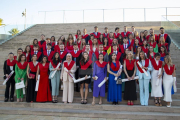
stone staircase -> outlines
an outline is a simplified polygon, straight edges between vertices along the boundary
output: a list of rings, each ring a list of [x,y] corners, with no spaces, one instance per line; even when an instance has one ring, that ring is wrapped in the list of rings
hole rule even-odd
[[[66,105],[62,103],[62,90],[58,98],[59,103],[54,104],[49,102],[47,103],[32,103],[20,102],[22,103],[12,102],[3,103],[4,98],[5,86],[2,85],[3,81],[2,79],[3,75],[3,64],[5,59],[6,59],[9,52],[13,52],[16,56],[17,47],[18,49],[20,47],[24,49],[26,45],[31,44],[34,38],[40,39],[40,34],[44,34],[48,37],[55,36],[57,40],[61,35],[65,35],[66,39],[69,33],[75,34],[77,29],[83,30],[81,29],[86,28],[88,33],[92,32],[95,26],[99,26],[99,32],[104,32],[104,27],[108,27],[110,32],[114,32],[114,27],[120,27],[120,31],[123,31],[123,27],[124,25],[128,26],[129,32],[131,25],[135,26],[137,31],[139,32],[143,30],[153,28],[158,35],[159,32],[160,22],[126,22],[124,23],[88,23],[66,24],[40,24],[36,25],[30,29],[20,35],[1,45],[0,46],[0,56],[1,54],[0,64],[0,114],[21,115],[49,116],[74,117],[86,118],[91,119],[89,118],[94,118],[121,119],[165,119],[171,119],[178,120],[180,117],[180,76],[179,71],[180,65],[179,61],[180,59],[179,55],[180,55],[179,51],[174,44],[171,45],[171,55],[173,62],[176,66],[177,84],[178,92],[173,95],[173,100],[171,108],[166,108],[165,102],[161,103],[165,106],[159,107],[154,106],[154,102],[152,97],[150,97],[149,102],[149,106],[140,106],[139,98],[139,94],[137,92],[138,100],[134,102],[135,106],[127,106],[126,101],[122,100],[117,106],[111,105],[111,103],[107,102],[107,97],[103,98],[103,105],[98,105],[98,99],[96,99],[96,105],[94,106],[91,105],[92,99],[92,93],[89,93],[88,98],[88,105],[80,105],[81,98],[80,97],[80,93],[76,92],[74,94],[74,100],[72,104],[66,104]]]

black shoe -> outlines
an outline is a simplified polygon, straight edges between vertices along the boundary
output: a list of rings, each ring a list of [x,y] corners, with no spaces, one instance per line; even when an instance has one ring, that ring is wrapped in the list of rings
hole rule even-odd
[[[8,102],[8,98],[6,98],[5,97],[4,102]]]
[[[14,102],[14,98],[10,98],[10,102]]]
[[[112,105],[115,105],[115,102],[112,102]]]

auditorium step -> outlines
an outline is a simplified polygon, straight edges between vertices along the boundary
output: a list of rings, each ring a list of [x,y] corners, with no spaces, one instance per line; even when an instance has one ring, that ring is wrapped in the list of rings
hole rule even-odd
[[[166,119],[176,120],[179,119],[180,115],[180,107],[176,107],[168,108],[164,107],[148,106],[141,106],[137,105],[132,106],[122,105],[105,105],[107,104],[93,106],[90,104],[83,105],[79,104],[71,104],[55,103],[57,104],[49,103],[21,103],[4,103],[0,102],[1,105],[0,110],[0,114],[4,114],[19,115],[17,114],[26,115],[41,115],[48,116],[75,117],[79,117],[94,118],[98,118],[115,119],[119,118],[124,119]]]

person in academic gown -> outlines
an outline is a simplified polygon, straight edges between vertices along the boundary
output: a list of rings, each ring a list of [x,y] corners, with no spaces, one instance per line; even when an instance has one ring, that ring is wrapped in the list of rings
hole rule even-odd
[[[92,77],[94,81],[93,90],[93,98],[92,105],[96,104],[95,103],[95,97],[99,97],[100,95],[99,105],[103,104],[102,103],[102,97],[105,97],[105,84],[103,84],[99,89],[98,85],[104,80],[108,81],[107,80],[107,62],[104,61],[104,57],[103,53],[101,53],[98,55],[98,59],[94,64],[93,75]],[[95,78],[98,77],[97,79]]]
[[[165,64],[164,64],[162,73],[161,72],[161,76],[163,72],[164,71],[163,77],[163,81],[164,95],[164,101],[167,102],[167,107],[171,107],[172,98],[171,91],[171,87],[172,89],[174,79],[176,79],[175,77],[176,75],[175,70],[175,66],[176,65],[172,64],[172,61],[169,55],[168,55],[166,56],[165,56],[164,60]]]
[[[167,55],[169,55],[169,53],[168,53],[166,48],[163,44],[160,49],[161,58],[159,59],[162,61],[164,61],[164,57]]]
[[[27,76],[27,74],[26,74],[28,62],[26,62],[26,56],[23,54],[22,53],[19,57],[15,67],[15,83],[21,83],[19,82],[23,81],[25,85],[26,82]],[[17,98],[17,102],[21,101],[22,103],[24,95],[23,94],[23,89],[24,89],[26,88],[22,88],[20,89],[16,89]]]
[[[103,46],[104,47],[103,50],[109,55],[111,52],[111,47],[108,42],[108,38],[105,37],[104,39]]]
[[[43,44],[42,48],[42,52],[41,50],[42,54],[44,51],[47,51],[48,44],[51,44],[51,50],[54,51],[54,49],[55,43],[51,43],[50,38],[46,38],[45,44]]]
[[[104,29],[105,33],[104,31],[103,36],[105,38],[109,38],[108,28],[106,26]]]
[[[127,27],[125,25],[124,28],[124,32],[121,32],[122,37],[125,38],[123,37],[128,37],[131,32],[127,31]]]
[[[87,30],[85,29],[83,29],[83,32],[82,39],[85,39],[86,43],[87,44],[90,39],[90,37],[87,33]]]
[[[155,54],[156,53],[158,52],[158,47],[157,43],[152,35],[151,37],[150,35],[149,42],[149,46],[153,46]]]
[[[73,52],[73,43],[74,43],[73,39],[70,38],[68,41],[68,43],[65,49],[65,52],[66,50],[69,54],[72,50]]]
[[[119,35],[120,35],[119,31],[119,27],[116,27],[115,29],[114,38],[118,39]]]
[[[74,34],[75,40],[77,40],[79,35],[81,35],[81,31],[79,30],[78,29],[75,35]]]
[[[129,38],[127,44],[128,42],[129,47],[128,47],[130,51],[134,52],[133,51],[133,47],[135,40],[133,39],[133,35],[131,34],[129,34]]]
[[[79,71],[79,62],[82,55],[82,51],[80,50],[78,50],[78,46],[77,43],[73,43],[75,44],[73,45],[74,51],[71,52],[72,58],[72,60],[76,62],[76,69],[77,69],[75,73],[75,78],[78,79]],[[79,83],[76,83],[76,92],[79,92]]]
[[[35,54],[37,55],[37,61],[40,62],[42,58],[42,52],[40,52],[38,51],[39,47],[38,45],[34,45],[33,47],[34,51],[31,51],[30,57],[30,61],[31,61],[32,55]]]
[[[137,100],[136,87],[136,81],[134,79],[136,72],[136,64],[134,59],[133,58],[133,54],[132,52],[128,52],[127,57],[127,59],[125,59],[124,64],[124,71],[127,77],[127,79],[130,81],[126,81],[125,84],[124,96],[124,100],[125,100],[129,101],[126,103],[129,105],[134,105],[133,101],[136,100]]]
[[[110,61],[107,66],[107,70],[109,74],[108,85],[108,92],[107,101],[110,102],[115,105],[119,103],[118,102],[122,101],[122,87],[121,89],[122,85],[120,84],[116,84],[115,77],[122,77],[120,76],[122,71],[120,62],[115,58],[117,57],[115,53],[112,53],[110,56]]]
[[[60,47],[60,51],[58,51],[60,55],[60,60],[61,58],[62,63],[66,60],[66,56],[68,52],[64,50],[64,44],[61,44]]]
[[[151,35],[152,36],[153,36],[156,42],[158,43],[158,35],[156,34],[154,34],[154,30],[151,28],[149,31],[149,33],[151,34],[147,35],[146,40],[148,41]]]
[[[141,105],[143,105],[148,106],[149,94],[149,82],[151,78],[150,71],[152,71],[152,67],[151,62],[150,60],[146,58],[145,54],[142,50],[139,55],[139,59],[136,63],[136,64],[138,69],[136,70],[138,71],[137,74],[139,77],[139,81],[140,97],[140,101]],[[142,69],[146,70],[146,71],[148,75],[147,77]],[[143,67],[141,68],[137,63],[138,61]]]
[[[161,101],[161,97],[163,96],[162,89],[162,79],[159,75],[158,77],[159,71],[159,70],[162,66],[162,61],[160,59],[160,54],[158,53],[156,53],[154,57],[151,61],[153,68],[151,75],[152,79],[151,77],[151,84],[152,88],[151,93],[151,97],[154,97],[154,101],[156,106],[162,106]],[[160,80],[158,85],[156,85],[156,82],[159,77]]]
[[[96,26],[95,25],[94,30],[96,32],[94,32],[89,35],[94,35],[94,38],[100,39],[99,38],[101,34],[102,33],[98,32],[98,27]]]
[[[27,45],[24,52],[23,53],[26,57],[26,61],[29,62],[30,60],[31,49],[29,45]]]
[[[33,46],[35,45],[39,45],[38,42],[38,40],[36,39],[34,39],[32,45],[30,45],[31,51],[34,51]],[[41,52],[41,50],[38,51]]]
[[[65,60],[62,67],[61,78],[62,82],[63,80],[63,95],[62,100],[66,105],[67,101],[68,103],[72,103],[73,102],[74,92],[74,82],[72,78],[73,77],[75,77],[76,67],[76,62],[72,60],[72,56],[69,52],[66,57],[66,62]],[[73,75],[72,76],[71,78],[69,74]],[[65,67],[67,70],[69,71],[65,71]]]
[[[144,40],[143,43],[142,48],[142,52],[143,50],[146,54],[147,55],[149,49],[147,41],[148,40]]]
[[[124,37],[123,40],[123,44],[121,45],[119,45],[120,51],[122,54],[123,55],[125,51],[125,49],[129,47],[128,43],[126,42],[128,42],[128,38],[126,37]]]
[[[57,52],[53,55],[53,59],[52,59],[49,64],[49,68],[50,72],[49,79],[51,79],[52,96],[53,97],[52,101],[53,103],[57,103],[58,102],[57,97],[59,94],[60,77],[60,67],[61,65],[57,68],[58,64],[61,64],[60,61],[60,56],[58,52]],[[55,70],[57,70],[53,77],[51,77]]]
[[[81,59],[79,62],[80,62],[79,71],[79,78],[81,78],[85,77],[86,80],[80,82],[80,86],[81,84],[80,88],[81,100],[81,104],[87,104],[88,88],[89,83],[90,85],[91,79],[92,78],[87,79],[87,77],[92,75],[92,62],[93,62],[88,55],[88,54],[87,52],[83,52]],[[83,92],[84,84],[85,86],[85,96],[84,98]]]
[[[49,77],[48,73],[49,67],[49,63],[46,61],[48,61],[48,57],[47,56],[43,56],[41,63],[38,64],[38,67],[36,76],[36,80],[38,80],[38,75],[40,75],[38,90],[36,98],[36,102],[43,102],[52,101],[51,93],[49,83]]]
[[[37,60],[37,56],[35,53],[32,57],[32,61],[28,63],[27,70],[27,78],[28,76],[27,83],[27,91],[26,98],[26,102],[36,102],[36,98],[37,92],[35,91],[36,81],[36,75],[38,63]]]
[[[45,46],[46,45],[45,36],[44,34],[41,35],[41,40],[39,41],[38,42],[39,49],[42,53],[43,51],[43,46]]]
[[[168,49],[169,47],[168,51],[169,53],[170,49],[171,39],[167,33],[164,33],[164,28],[162,26],[160,29],[160,33],[158,38],[160,39],[161,36],[164,36],[164,39],[167,44],[168,42]]]
[[[43,50],[43,56],[47,56],[48,58],[48,62],[49,62],[53,59],[53,55],[55,54],[54,50],[53,52],[51,48],[52,48],[52,44],[50,43],[47,44],[47,48],[44,52]]]
[[[113,50],[109,56],[113,53],[117,54],[116,55],[116,60],[120,61],[122,64],[122,56],[121,51],[120,53],[117,49],[117,45],[115,45],[117,44],[113,45]],[[110,60],[110,57],[109,58]]]
[[[15,74],[14,72],[13,74],[6,83],[5,96],[4,102],[8,102],[8,101],[10,97],[10,101],[13,102],[14,102],[14,96],[15,82],[14,78]],[[13,53],[9,53],[8,58],[4,63],[4,68],[3,66],[4,74],[4,79],[8,78],[10,73],[13,71],[15,71],[16,60],[14,60],[14,55]],[[9,91],[11,85],[11,89],[10,96],[9,95]]]
[[[164,45],[164,47],[165,45],[167,52],[169,48],[168,47],[168,43],[166,43],[163,36],[161,36],[159,40],[158,47],[158,51],[161,52],[161,46]]]

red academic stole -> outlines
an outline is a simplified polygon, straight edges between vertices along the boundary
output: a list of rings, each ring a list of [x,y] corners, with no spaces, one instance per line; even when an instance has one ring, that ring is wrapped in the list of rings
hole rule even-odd
[[[66,48],[69,50],[74,50],[73,45],[70,46],[69,44]]]
[[[60,50],[60,49],[59,45],[55,45],[54,51],[57,52],[61,51]]]
[[[12,61],[11,63],[9,59],[7,59],[7,66],[14,66],[16,64],[16,60],[12,60]]]
[[[39,49],[41,49],[45,44],[46,46],[46,42],[47,41],[43,42],[42,46],[41,43],[42,42],[38,41]]]
[[[164,65],[164,69],[166,73],[166,74],[171,75],[173,74],[175,65],[169,67],[171,68],[169,69],[167,64]]]
[[[99,44],[103,44],[103,41],[98,40],[98,44],[101,45]]]
[[[89,60],[86,64],[82,65],[80,61],[80,65],[82,70],[86,70],[92,63],[93,62],[90,58]]]
[[[89,35],[87,33],[86,35],[82,35],[82,39],[86,39]]]
[[[24,62],[22,66],[21,62],[17,62],[17,67],[18,65],[19,69],[26,69],[28,62]]]
[[[149,55],[149,59],[151,60],[154,59],[155,53],[154,51],[153,54],[153,59],[151,55]]]
[[[168,35],[169,34],[164,33],[164,38],[165,42],[167,37]],[[160,33],[159,36],[159,40],[161,36],[161,35]]]
[[[14,56],[14,60],[17,60],[17,56]]]
[[[43,51],[43,55],[48,56],[48,61],[51,61],[55,52],[51,50],[51,52],[49,56],[47,54],[47,50],[45,51]]]
[[[82,51],[80,50],[78,51],[77,52],[75,55],[74,51],[72,51],[70,52],[72,56],[72,57],[76,58],[80,56],[78,55],[80,55]]]
[[[75,61],[71,60],[70,64],[68,66],[68,62],[64,62],[64,68],[65,66],[68,70],[72,70],[71,69],[75,63]]]
[[[97,37],[94,32],[89,35],[94,35],[94,38],[100,39],[99,38],[101,34],[100,32],[97,32]]]
[[[116,68],[115,66],[112,61],[111,64],[110,66],[113,71],[118,71],[120,67],[119,61],[116,61]]]
[[[125,36],[124,32],[121,32],[122,37],[125,37],[126,36],[127,38],[130,33],[131,32],[127,31]]]
[[[37,72],[38,62],[35,67],[33,63],[34,62],[29,62],[29,66],[31,71],[33,72]]]
[[[164,53],[160,53],[161,55],[161,57],[165,57],[167,55]]]
[[[59,52],[61,61],[63,59],[67,53],[67,51],[65,51],[61,54],[60,50]]]
[[[107,64],[108,63],[103,61],[102,65],[99,61],[94,62],[96,63],[98,67],[104,68]]]
[[[106,37],[106,35],[107,34],[103,33],[104,38],[107,37],[108,39],[109,36],[109,32]]]
[[[155,41],[153,44],[149,43],[150,46],[154,46],[152,47],[155,48],[157,43]]]
[[[38,51],[37,54],[37,60],[38,60],[42,53]],[[34,52],[35,51],[31,52],[31,55],[35,54],[34,53]]]
[[[95,51],[96,58],[98,59],[99,57],[99,51]],[[107,55],[106,54],[106,52],[103,52],[103,56]]]
[[[131,60],[131,62],[130,64],[130,60],[126,59],[125,58],[126,64],[127,71],[128,70],[133,70],[134,66],[134,64],[135,60]]]
[[[108,41],[109,45],[112,45],[113,39],[109,38]]]
[[[139,60],[137,60],[136,63],[137,66],[139,71],[142,73],[144,73],[142,69],[137,63]],[[148,67],[149,65],[149,59],[146,59],[145,62],[145,66],[143,67]],[[146,71],[147,71],[147,70],[146,69]]]
[[[118,62],[121,56],[121,52],[117,52],[116,59]],[[112,51],[111,55],[113,53]]]
[[[143,52],[147,54],[148,52],[148,48],[146,46],[146,49],[143,45],[142,48],[143,51],[145,51]]]
[[[58,62],[56,66],[53,62],[53,60],[52,60],[50,61],[52,66],[54,67],[52,68],[56,68],[57,66],[60,62]],[[60,69],[60,66],[59,67]]]
[[[124,45],[119,45],[119,47],[121,51],[121,53],[124,53],[125,52]]]
[[[79,35],[75,34],[76,39],[79,37],[77,36]]]
[[[120,34],[121,33],[117,33],[117,36],[116,33],[114,33],[114,38],[118,38]]]
[[[162,67],[162,61],[159,60],[159,64],[157,66],[155,59],[152,59],[151,61],[152,65],[155,70],[160,70],[158,69]]]

